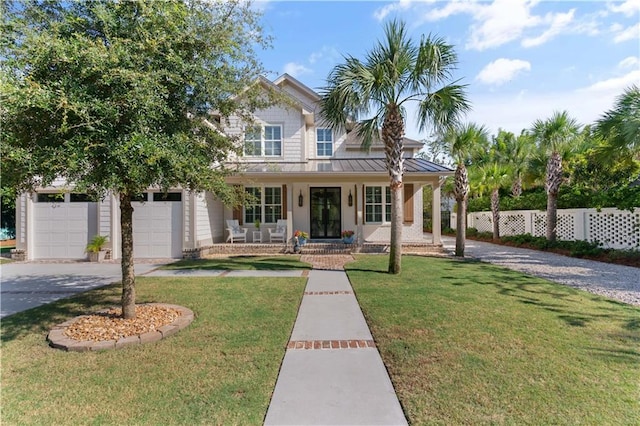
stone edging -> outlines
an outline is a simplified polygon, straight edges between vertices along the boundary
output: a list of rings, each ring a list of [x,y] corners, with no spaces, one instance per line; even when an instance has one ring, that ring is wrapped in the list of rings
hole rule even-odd
[[[194,320],[194,313],[190,309],[177,305],[158,303],[150,303],[146,305],[166,307],[180,311],[180,316],[173,322],[158,328],[159,329],[138,335],[125,337],[118,340],[100,341],[80,341],[67,337],[64,333],[65,329],[75,322],[80,317],[76,317],[57,325],[52,328],[47,337],[51,347],[68,351],[81,352],[117,349],[125,347],[155,342],[174,334],[186,327]]]

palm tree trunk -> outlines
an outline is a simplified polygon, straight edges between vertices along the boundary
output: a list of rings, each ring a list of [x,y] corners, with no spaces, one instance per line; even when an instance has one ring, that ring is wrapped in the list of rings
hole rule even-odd
[[[390,251],[390,257],[389,261],[388,272],[392,274],[399,274],[401,271],[401,263],[402,247],[401,243],[402,239],[403,209],[403,196],[402,186],[397,186],[395,187],[391,186],[392,195],[391,200],[391,212],[392,216],[391,220]]]
[[[493,240],[498,241],[500,237],[499,222],[500,218],[499,203],[499,189],[495,188],[492,192],[491,197],[491,206],[493,221]]]
[[[547,165],[546,181],[545,185],[547,193],[547,221],[546,238],[550,241],[555,241],[557,236],[557,199],[559,188],[562,182],[562,166],[561,157],[558,152],[553,152],[549,158]]]
[[[387,168],[390,178],[390,188],[392,197],[391,210],[391,220],[390,253],[389,259],[388,272],[392,274],[399,274],[401,270],[402,242],[403,200],[402,194],[403,184],[403,150],[404,122],[402,116],[398,107],[394,105],[388,105],[382,129],[382,138],[385,148],[385,156]]]
[[[512,185],[512,195],[515,197],[520,197],[522,193],[522,180],[521,176],[517,176],[515,180]]]
[[[465,165],[462,163],[458,163],[455,173],[455,182],[454,193],[457,203],[457,218],[456,241],[455,256],[464,257],[466,234],[466,203],[469,190],[468,174]]]
[[[122,258],[121,262],[122,278],[122,294],[121,301],[123,318],[128,319],[136,318],[135,297],[135,279],[133,249],[133,209],[130,195],[120,194],[121,228],[121,242]]]
[[[460,257],[464,257],[466,234],[466,199],[457,200],[457,207],[456,211],[457,215],[456,222],[456,237],[455,256]]]

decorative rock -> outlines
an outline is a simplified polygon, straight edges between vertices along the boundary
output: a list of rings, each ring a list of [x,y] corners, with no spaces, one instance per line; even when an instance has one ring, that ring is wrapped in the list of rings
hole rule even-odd
[[[96,351],[114,349],[119,349],[124,347],[160,341],[160,340],[176,333],[189,325],[194,320],[194,313],[190,309],[176,305],[154,303],[149,305],[160,306],[177,310],[182,314],[170,324],[159,327],[158,330],[145,333],[138,335],[128,336],[117,340],[97,341],[80,341],[72,339],[66,336],[65,332],[67,328],[80,318],[87,315],[77,317],[56,325],[49,331],[47,338],[51,347],[68,351],[81,352]],[[109,310],[103,310],[99,312],[106,312]]]

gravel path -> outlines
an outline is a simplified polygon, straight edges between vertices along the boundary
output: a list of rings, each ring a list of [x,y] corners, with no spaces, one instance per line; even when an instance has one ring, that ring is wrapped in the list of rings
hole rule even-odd
[[[480,260],[502,266],[528,274],[533,275],[620,301],[626,303],[640,306],[640,268],[631,267],[563,256],[557,254],[499,245],[483,242],[467,240],[465,248],[465,256],[476,258]],[[450,237],[443,237],[443,244],[446,249],[453,251],[455,247],[455,239]]]

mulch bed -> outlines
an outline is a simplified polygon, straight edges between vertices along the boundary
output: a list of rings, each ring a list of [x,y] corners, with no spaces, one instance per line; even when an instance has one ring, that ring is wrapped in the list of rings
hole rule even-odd
[[[136,319],[122,319],[122,308],[113,308],[103,312],[80,317],[65,329],[64,334],[69,338],[80,341],[99,341],[116,340],[157,330],[161,327],[172,323],[181,315],[177,309],[154,305],[137,305],[136,310]]]

